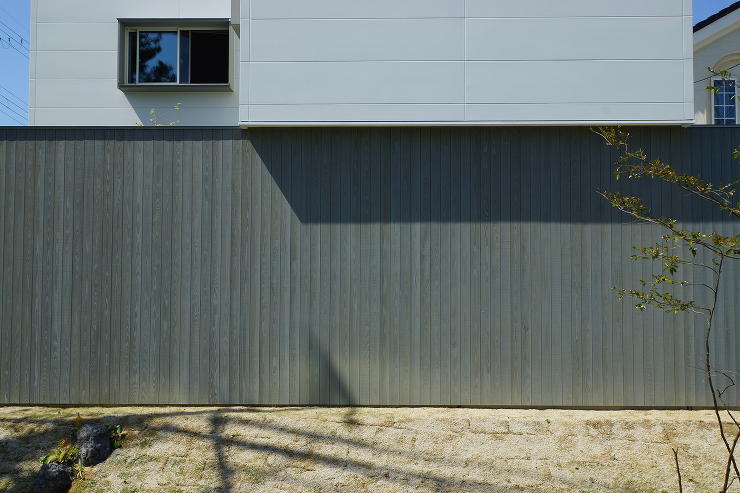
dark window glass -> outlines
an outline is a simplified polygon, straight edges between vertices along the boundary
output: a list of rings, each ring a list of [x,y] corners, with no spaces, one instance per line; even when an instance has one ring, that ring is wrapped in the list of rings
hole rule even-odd
[[[177,32],[167,32],[139,31],[139,83],[166,82],[177,82]]]
[[[180,30],[180,83],[190,83],[190,31],[186,30]]]
[[[190,33],[190,83],[199,83],[203,84],[214,83],[228,83],[229,69],[229,38],[227,30],[202,31],[193,29]]]
[[[129,58],[128,63],[128,69],[129,77],[127,83],[136,83],[136,76],[137,54],[137,35],[136,31],[132,31],[128,33]]]

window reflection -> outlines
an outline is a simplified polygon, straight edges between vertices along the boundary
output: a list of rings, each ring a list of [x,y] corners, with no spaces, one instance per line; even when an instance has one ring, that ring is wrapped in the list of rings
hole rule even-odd
[[[139,44],[138,48],[139,60],[139,83],[154,82],[177,82],[177,32],[147,31],[139,31]]]

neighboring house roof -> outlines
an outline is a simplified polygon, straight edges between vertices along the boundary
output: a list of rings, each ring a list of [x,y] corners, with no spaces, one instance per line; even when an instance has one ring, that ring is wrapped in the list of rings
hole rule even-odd
[[[693,26],[693,44],[694,52],[735,30],[740,29],[740,1],[738,1]]]
[[[696,32],[722,18],[740,8],[740,0],[723,9],[704,20],[699,22],[693,26],[693,32]]]

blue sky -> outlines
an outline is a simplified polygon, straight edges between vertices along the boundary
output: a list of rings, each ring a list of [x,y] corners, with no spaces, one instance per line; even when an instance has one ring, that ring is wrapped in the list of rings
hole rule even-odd
[[[29,74],[28,45],[30,38],[30,0],[0,0],[0,125],[27,125],[28,83]],[[693,7],[694,24],[700,21],[733,3],[733,0],[693,0]]]

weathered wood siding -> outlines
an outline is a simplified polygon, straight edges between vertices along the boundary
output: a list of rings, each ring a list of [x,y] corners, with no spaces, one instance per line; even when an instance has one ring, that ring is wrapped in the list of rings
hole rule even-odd
[[[652,244],[660,232],[633,224],[595,193],[599,188],[643,194],[656,210],[691,219],[690,228],[727,228],[728,219],[647,181],[615,180],[610,169],[615,154],[586,128],[437,128],[145,129],[1,128],[0,141],[0,403],[89,404],[136,403],[565,406],[691,406],[709,404],[701,372],[693,368],[703,357],[701,319],[633,309],[631,302],[619,302],[611,286],[634,286],[650,272],[650,263],[630,261],[631,245]],[[731,150],[740,144],[740,128],[638,128],[634,143],[687,171],[727,182],[732,173]],[[738,268],[727,279],[714,341],[723,368],[738,369]]]

